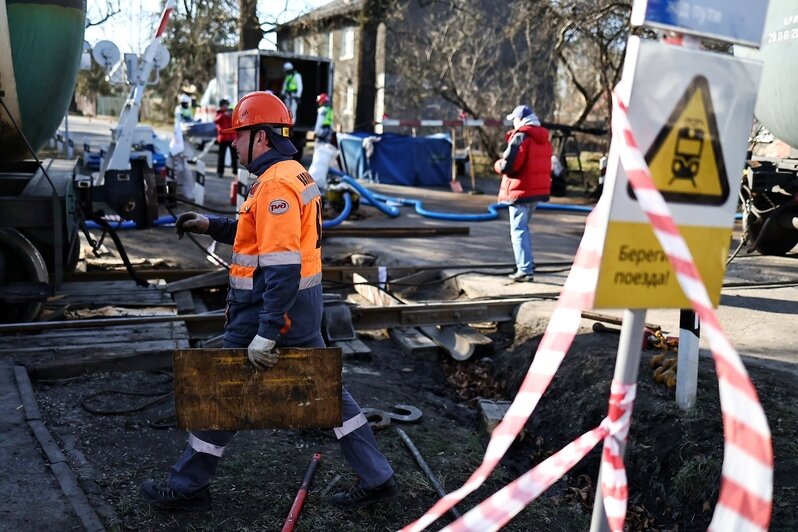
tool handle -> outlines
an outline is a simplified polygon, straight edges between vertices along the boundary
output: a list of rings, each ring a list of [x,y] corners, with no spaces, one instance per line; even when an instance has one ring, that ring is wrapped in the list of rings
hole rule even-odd
[[[318,465],[322,457],[322,453],[314,453],[303,480],[286,519],[280,532],[293,532],[294,528],[307,496],[310,484],[315,474]]]

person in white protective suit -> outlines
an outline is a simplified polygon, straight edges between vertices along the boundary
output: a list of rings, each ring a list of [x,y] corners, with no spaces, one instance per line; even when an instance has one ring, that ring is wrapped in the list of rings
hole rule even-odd
[[[185,94],[179,95],[179,102],[175,109],[174,117],[175,121],[173,135],[169,145],[170,151],[170,157],[175,178],[177,185],[177,194],[182,197],[190,201],[195,201],[194,189],[195,185],[194,174],[189,166],[187,153],[183,135],[183,125],[194,122],[191,106],[191,98]]]
[[[296,115],[299,102],[303,92],[303,82],[301,74],[297,72],[294,66],[290,61],[283,64],[284,78],[280,96],[286,106],[289,110],[294,121],[296,124]]]

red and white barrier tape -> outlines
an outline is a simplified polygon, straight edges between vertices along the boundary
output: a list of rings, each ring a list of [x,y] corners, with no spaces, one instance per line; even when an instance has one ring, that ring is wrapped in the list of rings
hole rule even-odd
[[[765,530],[769,526],[772,505],[773,456],[770,430],[756,391],[736,351],[727,340],[713,308],[703,282],[690,253],[673,220],[667,205],[655,186],[644,158],[635,141],[624,103],[614,95],[613,134],[621,145],[620,158],[641,207],[647,215],[658,240],[668,256],[682,290],[689,299],[702,324],[702,331],[708,339],[716,367],[724,429],[724,458],[719,499],[709,529],[719,531],[744,531]]]
[[[380,125],[387,126],[420,127],[479,127],[483,126],[488,127],[512,127],[512,121],[507,120],[489,119],[467,119],[453,120],[431,119],[404,120],[398,119],[383,118],[383,120],[375,123]]]
[[[682,288],[702,322],[715,360],[719,383],[725,440],[721,492],[709,529],[718,531],[751,531],[768,529],[771,511],[773,460],[770,432],[755,390],[737,353],[724,336],[699,273],[662,197],[655,187],[643,156],[635,142],[624,105],[616,98],[613,116],[613,133],[618,144],[621,162],[634,189],[640,205],[649,218],[659,241],[669,258]],[[483,462],[460,489],[446,495],[419,519],[403,528],[402,532],[423,530],[483,483],[522,429],[562,361],[579,327],[581,310],[592,307],[604,239],[603,206],[601,201],[589,219],[572,268],[539,348],[520,390],[503,420],[493,431]],[[444,530],[473,531],[497,530],[563,475],[600,441],[605,440],[601,476],[603,500],[610,527],[613,531],[623,531],[627,498],[626,476],[618,443],[624,440],[628,431],[635,388],[613,383],[609,414],[599,427],[582,436],[483,502]]]
[[[437,502],[429,511],[416,521],[403,528],[401,532],[413,532],[423,530],[468,495],[482,485],[520,432],[558,369],[579,328],[582,309],[592,308],[606,227],[604,220],[605,204],[602,200],[587,218],[586,227],[571,269],[539,347],[516,397],[501,422],[493,431],[482,463],[461,488],[448,494]]]

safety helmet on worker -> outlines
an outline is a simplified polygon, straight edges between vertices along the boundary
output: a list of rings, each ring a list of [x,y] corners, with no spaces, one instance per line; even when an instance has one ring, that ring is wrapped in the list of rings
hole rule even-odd
[[[329,97],[327,93],[325,92],[326,93],[321,93],[317,96],[316,100],[317,104],[321,106],[326,105],[329,101]]]
[[[272,146],[278,151],[286,155],[292,155],[298,151],[290,141],[293,122],[292,115],[283,102],[274,94],[263,91],[256,91],[247,94],[239,100],[233,111],[232,118],[232,127],[222,130],[222,133],[228,133],[240,130],[264,130],[267,135]]]
[[[286,72],[294,70],[294,65],[290,62],[285,62],[283,66],[283,70]]]

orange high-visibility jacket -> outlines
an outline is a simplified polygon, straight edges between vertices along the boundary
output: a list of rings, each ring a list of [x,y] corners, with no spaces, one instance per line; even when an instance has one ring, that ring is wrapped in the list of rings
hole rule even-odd
[[[246,344],[256,335],[280,341],[283,345],[301,342],[319,334],[323,309],[321,279],[321,196],[315,181],[300,163],[268,152],[277,162],[259,166],[267,168],[251,186],[247,200],[241,206],[235,230],[230,278],[225,339]],[[213,219],[209,232],[216,240],[224,225],[231,229],[232,222]],[[262,156],[249,167],[256,168],[261,160],[271,158]]]

